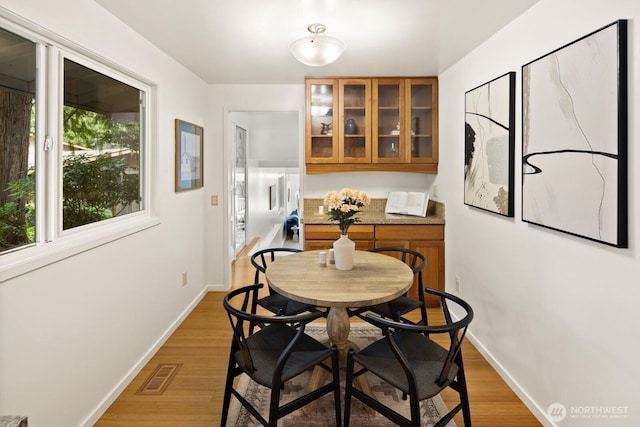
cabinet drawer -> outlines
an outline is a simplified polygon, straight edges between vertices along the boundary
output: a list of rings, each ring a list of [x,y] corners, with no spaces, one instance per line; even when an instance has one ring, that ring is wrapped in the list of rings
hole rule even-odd
[[[400,239],[415,240],[444,240],[444,225],[406,225],[376,225],[376,241],[381,240],[396,240]]]
[[[324,250],[326,251],[332,248],[334,240],[305,240],[304,250],[308,251],[315,250]],[[374,247],[373,240],[354,240],[356,250],[364,251],[368,251]]]
[[[307,224],[305,227],[305,240],[337,240],[340,236],[340,229],[338,225],[329,225]],[[353,225],[349,227],[348,234],[351,240],[374,240],[374,225],[367,225],[361,224],[359,225]]]

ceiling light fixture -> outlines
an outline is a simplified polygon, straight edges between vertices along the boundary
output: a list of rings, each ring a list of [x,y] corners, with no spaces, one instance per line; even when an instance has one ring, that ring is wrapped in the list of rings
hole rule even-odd
[[[311,35],[294,41],[288,48],[299,62],[309,66],[323,66],[331,63],[338,59],[345,48],[345,44],[340,40],[336,38],[324,35],[326,28],[324,24],[312,24],[307,27]]]

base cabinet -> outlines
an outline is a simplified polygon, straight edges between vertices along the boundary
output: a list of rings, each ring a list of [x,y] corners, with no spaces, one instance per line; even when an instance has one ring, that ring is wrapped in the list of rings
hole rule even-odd
[[[444,290],[444,225],[381,225],[376,227],[375,247],[382,247],[388,246],[395,247],[402,247],[414,250],[424,255],[427,261],[426,267],[423,271],[423,286],[440,290]],[[417,280],[409,291],[409,296],[418,299],[418,293]],[[438,306],[438,299],[427,294],[427,306]]]
[[[414,250],[424,255],[427,261],[426,267],[423,271],[423,286],[440,290],[444,290],[444,225],[368,225],[360,224],[349,227],[349,236],[356,244],[356,250],[366,250],[383,247],[401,247]],[[305,229],[305,250],[312,250],[329,249],[340,233],[338,225],[328,225],[306,224]],[[409,296],[418,299],[417,283],[414,283],[409,292]],[[427,295],[427,306],[438,306],[438,299]]]
[[[305,234],[305,250],[327,250],[332,248],[333,242],[340,237],[340,229],[338,225],[317,225],[312,224],[304,226]],[[352,225],[349,229],[348,234],[349,238],[356,243],[356,250],[371,250],[374,246],[374,225]]]

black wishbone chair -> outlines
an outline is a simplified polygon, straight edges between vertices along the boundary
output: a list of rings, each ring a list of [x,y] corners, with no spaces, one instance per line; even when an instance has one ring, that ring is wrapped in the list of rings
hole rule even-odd
[[[257,304],[271,312],[278,315],[294,315],[309,311],[317,311],[315,306],[293,300],[278,293],[269,286],[269,295],[261,298],[257,302]],[[261,274],[265,274],[269,264],[276,261],[277,256],[282,256],[293,253],[302,252],[300,249],[290,248],[270,248],[255,252],[251,257],[251,262],[255,269],[254,283],[261,283]]]
[[[263,288],[263,284],[255,284],[236,289],[223,298],[223,305],[228,315],[234,334],[230,352],[223,404],[221,426],[225,427],[232,395],[236,397],[255,419],[264,426],[276,427],[279,419],[315,400],[329,393],[334,393],[336,426],[341,426],[340,392],[338,354],[335,347],[329,348],[305,333],[305,328],[308,323],[321,317],[323,313],[319,311],[290,316],[264,316],[254,314],[259,289]],[[332,372],[332,380],[319,388],[303,395],[288,403],[280,405],[281,394],[285,382],[317,366]],[[271,390],[269,412],[266,417],[259,413],[244,396],[234,388],[234,379],[243,374],[248,375],[250,379]],[[253,324],[261,324],[262,328],[254,328]],[[330,359],[331,365],[326,364]],[[292,328],[291,324],[298,325]]]
[[[428,288],[426,292],[439,297],[445,323],[437,325],[416,325],[397,322],[367,314],[368,321],[382,329],[383,337],[356,353],[350,349],[347,359],[344,426],[348,427],[350,422],[351,397],[354,397],[375,410],[399,426],[420,426],[420,402],[437,395],[448,386],[459,393],[460,403],[439,420],[434,427],[444,426],[461,410],[465,427],[471,426],[469,404],[461,348],[468,326],[473,318],[473,310],[465,301],[453,295]],[[355,378],[368,372],[382,379],[409,397],[410,418],[407,418],[370,396],[353,387]],[[453,320],[449,311],[450,304],[464,311],[459,321]],[[449,341],[448,346],[442,346],[432,339],[438,335],[442,335],[444,341]],[[354,370],[357,363],[359,371]]]
[[[419,308],[421,315],[421,319],[417,324],[427,324],[427,314],[422,277],[422,271],[426,267],[427,263],[425,256],[417,251],[400,247],[382,247],[369,250],[371,251],[388,255],[398,258],[412,269],[418,289],[419,300],[409,297],[406,293],[388,302],[360,308],[349,313],[351,316],[355,315],[367,321],[366,312],[372,312],[382,317],[391,319],[395,321],[402,321],[408,323],[414,323],[403,316]]]

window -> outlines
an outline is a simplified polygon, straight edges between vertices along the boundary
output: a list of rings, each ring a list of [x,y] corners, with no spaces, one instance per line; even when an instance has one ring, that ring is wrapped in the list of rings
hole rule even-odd
[[[0,28],[0,46],[2,46],[2,59],[0,63],[0,252],[35,242],[35,178],[36,168],[34,142],[35,134],[36,66],[36,44],[28,40]]]
[[[147,113],[146,109],[149,87],[118,70],[111,69],[92,58],[88,58],[19,28],[0,29],[0,257],[62,241],[71,233],[76,237],[84,232],[88,240],[100,226],[104,230],[147,212],[146,182]]]
[[[65,58],[64,63],[64,92],[62,161],[63,165],[62,220],[64,230],[141,210],[140,175],[140,143],[141,139],[140,106],[144,92]]]

